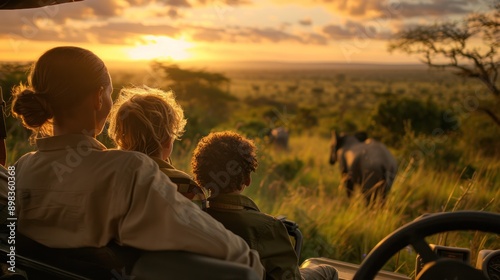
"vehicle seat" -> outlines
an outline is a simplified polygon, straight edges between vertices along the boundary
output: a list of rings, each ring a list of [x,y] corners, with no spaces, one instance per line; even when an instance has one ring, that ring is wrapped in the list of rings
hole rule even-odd
[[[58,272],[53,269],[58,269],[81,276],[80,279],[84,278],[97,279],[111,279],[117,272],[119,275],[124,268],[128,274],[132,269],[133,265],[140,256],[142,252],[136,249],[128,247],[122,247],[112,243],[105,247],[99,248],[80,248],[68,249],[50,248],[32,240],[18,233],[16,233],[16,259],[21,258],[26,265],[25,269],[28,275],[30,280],[32,280],[34,275],[39,273],[39,269],[51,271],[58,275]],[[8,245],[4,245],[3,250],[8,250]],[[36,276],[34,279],[44,279]],[[16,268],[18,262],[16,260]]]
[[[27,278],[4,278],[17,280],[58,279],[132,279],[136,280],[175,279],[240,280],[256,280],[260,278],[254,270],[247,266],[188,252],[178,251],[167,251],[147,252],[127,247],[122,247],[111,243],[106,247],[98,248],[56,249],[45,246],[17,233],[16,238],[16,271],[25,272]],[[6,264],[9,246],[3,242],[0,246],[0,261]],[[20,277],[24,274],[10,276]]]
[[[157,252],[146,252],[138,259],[133,269],[131,275],[135,276],[134,280],[157,279],[190,279],[197,280],[201,279],[206,280],[259,280],[260,278],[254,270],[247,266],[240,264],[232,263],[222,260],[212,258],[202,255],[179,251],[161,251]]]

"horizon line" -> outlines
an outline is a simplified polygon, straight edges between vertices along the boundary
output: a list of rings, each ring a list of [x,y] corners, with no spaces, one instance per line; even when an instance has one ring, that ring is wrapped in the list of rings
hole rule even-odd
[[[156,61],[163,62],[170,62],[173,64],[193,64],[207,62],[215,62],[228,64],[237,63],[260,63],[289,64],[334,64],[357,65],[361,64],[374,65],[426,65],[418,62],[383,62],[371,61],[351,62],[331,60],[332,61],[318,61],[314,60],[308,61],[297,61],[275,60],[223,60],[211,59],[189,60],[153,60],[104,60],[105,63],[148,63]],[[37,59],[31,60],[14,60],[8,59],[6,60],[0,60],[0,63],[14,63],[33,62]]]

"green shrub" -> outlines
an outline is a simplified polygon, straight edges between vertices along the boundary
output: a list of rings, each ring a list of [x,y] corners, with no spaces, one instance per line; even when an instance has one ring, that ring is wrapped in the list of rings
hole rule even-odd
[[[463,118],[461,122],[462,132],[463,130],[462,139],[462,149],[469,154],[480,154],[486,157],[500,157],[500,126],[494,125],[490,119],[478,112],[469,115],[467,118]]]
[[[267,124],[261,121],[253,120],[249,120],[251,121],[246,121],[238,123],[238,131],[244,135],[249,138],[262,138],[267,135],[267,134],[270,130]]]
[[[457,148],[457,135],[452,134],[444,135],[418,135],[408,127],[405,132],[400,145],[401,145],[399,154],[402,159],[400,162],[400,166],[412,160],[414,166],[424,165],[427,167],[440,170],[461,168],[458,163],[461,162],[463,155],[462,151]],[[449,163],[455,163],[452,165]]]
[[[315,128],[318,124],[319,122],[316,110],[315,108],[305,107],[300,107],[295,115],[292,120],[293,128],[300,132],[303,130],[309,130]]]
[[[371,117],[370,135],[381,140],[390,145],[400,146],[406,123],[410,123],[412,129],[416,136],[438,134],[453,129],[454,122],[450,122],[451,116],[444,116],[445,111],[430,99],[423,101],[419,99],[403,98],[389,98],[380,103]]]
[[[293,158],[295,159],[286,159],[281,162],[276,163],[272,168],[271,173],[272,174],[277,177],[280,178],[284,179],[285,181],[289,181],[293,180],[304,165],[303,161],[297,158]]]

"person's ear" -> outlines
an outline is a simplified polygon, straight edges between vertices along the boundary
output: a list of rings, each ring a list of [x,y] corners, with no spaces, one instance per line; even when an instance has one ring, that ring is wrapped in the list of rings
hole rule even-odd
[[[96,91],[93,95],[93,103],[95,110],[100,110],[103,104],[104,92],[104,88],[102,87],[100,87],[98,91]]]
[[[173,144],[174,140],[173,139],[169,139],[162,145],[161,158],[166,161],[170,156],[172,152],[173,148]]]
[[[251,181],[251,176],[249,175],[247,176],[245,176],[244,181],[244,185],[249,186],[250,186],[252,179]]]

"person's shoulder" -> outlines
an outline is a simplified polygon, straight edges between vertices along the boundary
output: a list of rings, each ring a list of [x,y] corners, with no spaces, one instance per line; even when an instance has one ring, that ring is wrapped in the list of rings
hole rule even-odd
[[[288,234],[284,225],[281,221],[270,215],[259,211],[249,210],[241,212],[238,216],[237,212],[233,212],[241,219],[238,221],[232,221],[236,224],[232,226],[245,226],[250,228],[252,232],[256,232],[262,234],[268,235],[268,233],[273,232],[279,232],[282,234]]]
[[[268,228],[272,228],[281,227],[284,223],[277,218],[276,217],[264,212],[258,211],[256,211],[253,209],[246,208],[249,219],[253,219],[255,223],[261,224]]]
[[[8,181],[9,175],[8,171],[11,170],[11,168],[9,168],[9,170],[2,165],[0,165],[0,205],[6,205],[8,194],[7,196],[8,190]]]
[[[106,155],[107,159],[114,162],[132,167],[137,166],[150,166],[152,167],[157,165],[151,158],[143,153],[135,151],[130,151],[115,149],[108,149],[103,151]]]
[[[16,170],[18,166],[22,165],[22,163],[27,161],[33,157],[37,152],[38,151],[31,151],[33,152],[29,152],[23,155],[13,164],[16,168]]]
[[[163,172],[170,178],[182,180],[187,182],[188,181],[194,184],[194,182],[191,176],[185,172],[174,168],[161,168],[162,173]]]
[[[20,157],[19,158],[16,162],[16,163],[18,162],[26,159],[29,158],[38,153],[38,151],[30,151],[32,152],[28,152]]]
[[[196,184],[193,179],[192,176],[185,172],[176,168],[170,163],[164,160],[157,157],[150,157],[159,167],[162,172],[170,178],[173,179],[177,179],[181,182],[186,183],[191,183],[196,185]]]
[[[261,214],[261,219],[266,221],[269,225],[282,224],[283,224],[282,221],[281,221],[275,217],[267,213],[258,212]]]
[[[7,181],[8,173],[8,172],[7,168],[2,165],[0,165],[0,181],[5,182]]]
[[[114,149],[107,149],[102,152],[105,152],[108,156],[112,156],[123,159],[140,160],[148,159],[152,161],[148,156],[143,153],[135,151],[130,151],[117,149],[113,148]]]

